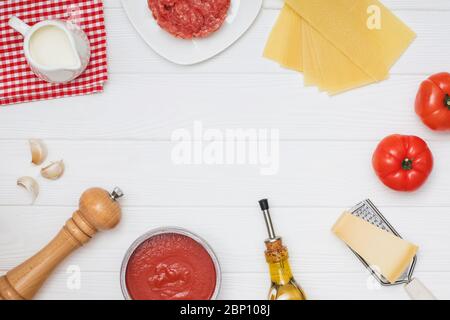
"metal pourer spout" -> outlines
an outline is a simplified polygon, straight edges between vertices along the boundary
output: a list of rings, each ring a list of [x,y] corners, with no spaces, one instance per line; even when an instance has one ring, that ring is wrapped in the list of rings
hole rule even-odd
[[[270,215],[269,208],[268,200],[267,199],[263,199],[258,202],[263,213],[269,237],[269,240],[273,240],[280,239],[276,236],[275,232]]]

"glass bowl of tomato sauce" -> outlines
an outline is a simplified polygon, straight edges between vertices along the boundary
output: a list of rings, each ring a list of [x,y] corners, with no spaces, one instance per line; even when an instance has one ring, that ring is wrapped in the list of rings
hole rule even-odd
[[[207,242],[197,235],[185,229],[174,227],[167,227],[153,230],[146,233],[134,241],[126,253],[122,263],[120,278],[122,292],[126,300],[215,300],[218,296],[221,284],[221,271],[217,257]]]

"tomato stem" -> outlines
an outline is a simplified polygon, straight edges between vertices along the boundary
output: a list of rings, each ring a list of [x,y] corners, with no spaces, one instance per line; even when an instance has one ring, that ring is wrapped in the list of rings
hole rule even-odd
[[[450,111],[450,98],[449,94],[446,94],[444,100],[444,104]]]
[[[413,167],[413,161],[411,159],[407,158],[405,158],[402,163],[402,168],[405,170],[411,170]]]

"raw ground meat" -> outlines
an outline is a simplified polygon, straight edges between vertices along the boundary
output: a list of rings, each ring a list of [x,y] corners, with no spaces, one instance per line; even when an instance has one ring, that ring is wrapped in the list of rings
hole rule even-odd
[[[148,0],[148,4],[159,26],[173,35],[180,38],[187,39],[191,39],[197,37],[205,37],[218,30],[224,22],[229,9],[231,0]]]

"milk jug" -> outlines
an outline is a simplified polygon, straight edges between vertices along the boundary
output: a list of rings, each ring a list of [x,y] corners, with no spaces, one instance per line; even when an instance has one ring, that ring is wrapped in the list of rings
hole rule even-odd
[[[90,59],[90,48],[89,41],[85,33],[77,26],[68,21],[58,20],[48,20],[37,23],[31,27],[18,18],[13,16],[9,21],[9,25],[14,29],[22,34],[24,38],[23,49],[26,59],[32,70],[39,78],[52,83],[66,83],[78,77],[86,68]]]

